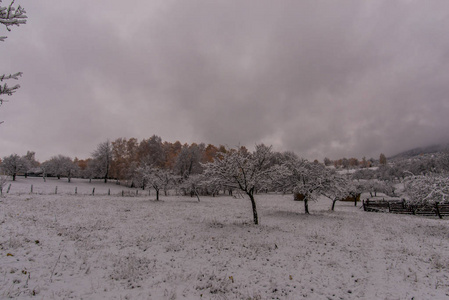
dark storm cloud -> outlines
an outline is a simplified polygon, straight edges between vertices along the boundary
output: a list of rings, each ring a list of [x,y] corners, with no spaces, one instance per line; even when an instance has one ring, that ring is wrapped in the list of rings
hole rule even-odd
[[[377,157],[381,151],[389,155],[408,148],[449,140],[448,101],[449,40],[445,38],[449,20],[449,4],[443,1],[154,1],[129,4],[122,1],[79,1],[67,3],[49,0],[22,4],[28,11],[29,23],[12,31],[1,46],[8,60],[1,71],[23,70],[22,88],[0,112],[4,121],[0,134],[5,143],[2,156],[14,152],[36,151],[39,158],[61,153],[73,156],[88,156],[96,145],[107,138],[128,137],[146,138],[156,133],[166,140],[252,146],[259,141],[274,145],[277,150],[292,150],[308,158],[355,156]]]

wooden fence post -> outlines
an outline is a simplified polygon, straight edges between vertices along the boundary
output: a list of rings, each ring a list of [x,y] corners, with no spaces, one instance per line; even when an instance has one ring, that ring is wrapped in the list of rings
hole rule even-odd
[[[124,197],[124,190],[122,190],[122,197]]]
[[[11,186],[11,184],[9,184],[7,191],[7,195],[9,193]]]
[[[31,189],[30,192],[32,195],[33,191],[33,185],[31,185]]]
[[[110,196],[110,189],[108,189],[108,196]]]
[[[442,219],[442,215],[440,213],[438,205],[438,202],[436,202],[435,205],[436,209],[436,213],[439,218]]]
[[[75,187],[75,196],[77,193],[77,187]]]
[[[55,194],[57,194],[58,187],[56,185],[55,190]]]
[[[92,191],[92,195],[94,195],[95,191],[95,186]]]
[[[138,190],[136,188],[136,196],[138,196]]]

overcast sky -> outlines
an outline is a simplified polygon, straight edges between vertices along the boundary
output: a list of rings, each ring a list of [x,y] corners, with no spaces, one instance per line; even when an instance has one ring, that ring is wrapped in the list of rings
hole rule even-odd
[[[19,89],[0,109],[0,157],[15,153],[23,156],[27,150],[35,151],[40,162],[58,154],[86,159],[100,142],[121,137],[143,139],[155,134],[167,141],[200,142],[232,146],[245,145],[252,149],[256,143],[270,144],[278,151],[290,150],[309,159],[352,157],[378,157],[381,152],[389,156],[411,148],[449,141],[449,1],[379,1],[306,1],[231,0],[215,1],[168,0],[148,1],[85,0],[71,1],[49,0],[17,0],[27,11],[28,23],[7,32],[2,26],[0,34],[9,36],[1,46],[0,73],[24,72]]]

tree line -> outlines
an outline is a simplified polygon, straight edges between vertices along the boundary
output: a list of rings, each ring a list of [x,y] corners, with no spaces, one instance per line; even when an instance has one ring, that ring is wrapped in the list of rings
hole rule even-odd
[[[349,197],[355,201],[363,191],[373,196],[382,193],[391,196],[399,196],[396,189],[398,183],[404,183],[404,194],[414,203],[426,204],[447,201],[448,194],[449,154],[445,153],[429,157],[382,164],[378,168],[360,169],[352,173],[327,166],[317,161],[309,161],[291,152],[275,152],[270,145],[258,144],[252,152],[244,147],[232,148],[194,143],[190,144],[163,142],[159,136],[154,135],[139,142],[134,138],[129,139],[119,138],[112,142],[108,140],[99,144],[92,153],[91,157],[85,160],[73,159],[63,155],[54,156],[41,164],[35,160],[35,153],[30,151],[22,157],[15,154],[3,158],[1,165],[2,171],[13,178],[19,173],[30,174],[26,170],[40,171],[42,176],[66,177],[69,183],[72,177],[101,178],[106,182],[111,179],[126,185],[143,189],[152,188],[156,191],[156,200],[159,200],[159,193],[174,189],[178,192],[195,196],[200,202],[200,195],[217,195],[220,191],[232,195],[233,191],[242,191],[251,201],[254,223],[258,224],[256,193],[271,191],[296,194],[303,202],[305,213],[309,213],[308,205],[323,195],[332,201],[332,211],[337,201]]]
[[[90,157],[86,159],[72,158],[61,154],[55,155],[43,163],[37,162],[34,151],[28,151],[26,155],[11,154],[0,160],[3,173],[10,176],[15,180],[16,174],[38,174],[42,176],[66,177],[69,182],[72,177],[91,178],[102,178],[106,182],[111,179],[117,180],[132,187],[141,187],[142,183],[135,174],[141,167],[150,166],[169,171],[181,177],[188,177],[192,174],[199,174],[203,172],[203,164],[212,161],[218,153],[227,151],[225,147],[221,145],[217,147],[211,144],[207,145],[203,143],[182,144],[178,141],[173,143],[164,141],[158,135],[154,135],[149,138],[139,141],[135,138],[119,138],[113,141],[108,140],[99,144],[92,152]]]

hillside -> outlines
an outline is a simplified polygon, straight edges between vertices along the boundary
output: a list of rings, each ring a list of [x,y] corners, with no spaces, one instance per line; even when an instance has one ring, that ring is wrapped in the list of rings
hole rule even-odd
[[[389,157],[389,160],[403,159],[412,158],[412,157],[424,154],[430,154],[440,152],[449,151],[449,144],[442,144],[438,145],[433,145],[425,147],[419,147],[404,151],[393,156]]]

